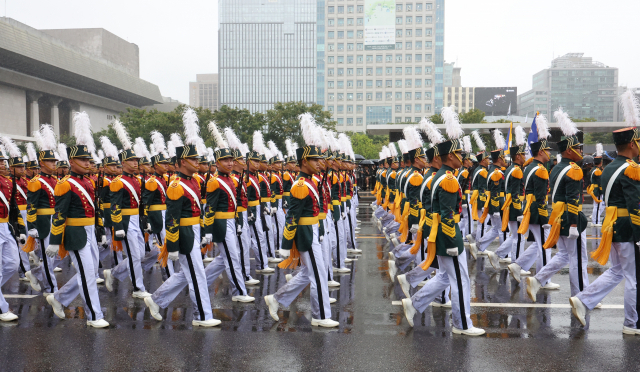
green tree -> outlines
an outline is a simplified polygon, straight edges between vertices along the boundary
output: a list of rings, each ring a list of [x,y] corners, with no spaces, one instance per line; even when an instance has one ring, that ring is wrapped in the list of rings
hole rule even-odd
[[[469,124],[476,123],[480,123],[484,122],[484,119],[485,115],[484,111],[477,109],[474,108],[466,113],[463,113],[459,114],[459,118],[461,123],[465,123]]]
[[[307,112],[311,114],[318,125],[329,130],[335,130],[335,121],[331,120],[331,113],[323,110],[323,106],[316,104],[308,105],[301,101],[297,102],[276,103],[273,109],[267,111],[265,116],[266,126],[266,130],[264,133],[265,141],[272,140],[282,152],[285,148],[285,139],[289,138],[294,142],[300,144],[304,143],[302,136],[300,125],[299,115]]]
[[[443,124],[444,122],[440,114],[434,114],[429,118],[432,123],[437,124]]]
[[[583,140],[585,144],[594,144],[598,143],[609,144],[613,144],[613,136],[611,132],[595,132],[593,133],[584,133],[584,137]]]
[[[388,136],[380,135],[368,135],[364,133],[352,132],[345,132],[350,137],[354,153],[362,155],[366,159],[378,159],[382,146],[389,144]]]

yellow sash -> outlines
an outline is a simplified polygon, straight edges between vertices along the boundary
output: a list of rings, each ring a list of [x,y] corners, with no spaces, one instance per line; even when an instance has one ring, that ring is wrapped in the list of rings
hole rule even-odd
[[[533,194],[530,194],[526,195],[526,200],[525,207],[523,211],[523,218],[519,228],[518,231],[519,234],[526,234],[528,230],[530,221],[531,213],[530,207],[535,198]]]
[[[433,222],[430,234],[428,238],[427,251],[427,257],[423,263],[422,262],[421,267],[424,271],[428,269],[435,258],[436,254],[436,239],[440,222],[440,218],[439,214],[433,214],[432,217]]]
[[[553,206],[552,213],[549,222],[552,226],[551,225],[550,233],[543,247],[546,249],[550,248],[556,245],[560,235],[561,225],[561,221],[563,214],[565,210],[565,202],[556,202]]]
[[[505,202],[502,208],[503,213],[502,222],[502,226],[501,231],[506,231],[508,225],[510,214],[510,206],[512,202],[512,197],[510,193],[506,195]]]
[[[600,264],[604,266],[609,260],[613,236],[614,234],[613,227],[618,217],[629,216],[628,209],[624,209],[615,207],[607,207],[606,212],[605,219],[601,228],[602,236],[600,243],[596,251],[591,254],[592,258]]]

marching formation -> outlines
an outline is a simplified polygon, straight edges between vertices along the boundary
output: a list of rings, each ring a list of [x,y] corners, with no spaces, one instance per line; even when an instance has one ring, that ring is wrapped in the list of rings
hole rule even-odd
[[[329,288],[341,286],[333,276],[351,273],[349,256],[361,252],[357,247],[358,221],[355,216],[358,204],[354,154],[349,137],[319,127],[309,113],[299,116],[304,142],[301,147],[287,138],[285,156],[272,141],[265,142],[260,130],[253,133],[252,150],[228,127],[221,131],[213,121],[207,127],[217,146],[209,149],[201,137],[197,115],[191,108],[183,113],[184,136],[173,132],[168,141],[157,131],[151,132],[149,147],[143,138],[131,139],[124,125],[116,120],[113,124],[119,143],[115,144],[107,137],[101,137],[99,147],[94,143],[89,116],[84,112],[74,114],[73,125],[76,144],[68,147],[58,142],[51,125],[43,125],[33,133],[37,147],[27,143],[25,157],[11,137],[0,137],[0,217],[1,285],[16,273],[36,291],[42,292],[57,317],[65,319],[65,308],[79,296],[84,301],[87,325],[98,328],[109,326],[101,310],[98,286],[102,285],[112,293],[116,281],[132,283],[131,297],[144,301],[154,319],[163,320],[163,310],[187,287],[193,306],[193,326],[210,327],[222,323],[213,317],[209,288],[223,272],[227,277],[232,301],[248,303],[256,301],[246,289],[261,282],[251,275],[250,260],[255,259],[255,275],[267,275],[276,271],[269,263],[291,271],[284,286],[264,298],[273,319],[279,321],[278,306],[287,306],[310,284],[312,326],[336,327],[339,323],[332,319]],[[57,282],[55,274],[68,256],[77,274],[63,285]],[[163,284],[153,290],[144,286],[143,275],[155,266],[162,272]],[[0,321],[10,321],[18,319],[0,292]]]
[[[381,149],[374,193],[376,199],[372,204],[374,222],[389,242],[388,263],[390,279],[397,283],[406,297],[402,301],[406,320],[413,327],[415,313],[423,313],[428,306],[452,307],[452,333],[477,336],[486,332],[474,326],[470,314],[470,285],[468,262],[484,255],[494,269],[501,270],[503,262],[517,285],[525,286],[529,298],[535,303],[539,291],[559,289],[561,285],[551,282],[552,276],[568,265],[571,296],[569,300],[575,317],[585,326],[588,311],[601,306],[601,300],[625,279],[623,334],[640,334],[638,275],[640,268],[640,166],[634,160],[638,158],[640,145],[640,106],[634,94],[629,90],[620,99],[628,128],[614,131],[613,135],[618,157],[602,169],[602,145],[598,144],[587,190],[594,200],[592,221],[588,222],[582,210],[584,173],[580,165],[583,158],[583,146],[577,136],[578,128],[561,108],[553,115],[562,130],[563,139],[556,143],[561,159],[550,171],[547,167],[551,158],[548,140],[551,136],[546,118],[539,114],[535,118],[533,142],[519,125],[515,129],[515,145],[509,147],[500,130],[492,131],[493,146],[489,152],[478,130],[466,137],[453,107],[444,107],[441,112],[448,139],[425,117],[418,126],[407,126],[403,131],[404,138]],[[611,267],[589,285],[586,228],[601,229],[599,248],[590,255],[601,266],[611,260]],[[497,238],[500,246],[494,251],[488,249]],[[473,153],[471,136],[476,144],[477,152]],[[423,144],[422,133],[431,146]],[[553,257],[551,247],[558,250]],[[530,271],[535,264],[535,275]]]

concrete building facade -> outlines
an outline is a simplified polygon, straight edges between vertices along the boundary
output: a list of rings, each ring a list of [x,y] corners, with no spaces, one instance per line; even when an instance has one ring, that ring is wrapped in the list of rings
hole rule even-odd
[[[449,106],[454,105],[457,113],[464,113],[468,112],[474,108],[474,87],[459,87],[445,86],[444,91],[444,99],[443,103],[445,107]]]
[[[455,62],[448,63],[444,62],[444,78],[443,83],[445,88],[448,87],[462,87],[461,80],[461,67],[455,67]],[[445,97],[447,93],[445,90]]]
[[[324,101],[325,109],[332,112],[338,130],[362,132],[373,126],[392,123],[417,122],[424,116],[431,116],[443,105],[444,47],[444,0],[421,1],[341,0],[324,0],[325,26],[324,54],[325,92]]]
[[[220,106],[219,103],[219,94],[218,73],[212,74],[196,74],[196,82],[189,82],[189,105],[193,107],[199,107],[209,109],[212,111],[218,110]]]

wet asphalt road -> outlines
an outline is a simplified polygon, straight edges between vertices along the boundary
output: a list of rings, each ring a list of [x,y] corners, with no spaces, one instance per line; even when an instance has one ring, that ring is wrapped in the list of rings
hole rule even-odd
[[[132,299],[130,282],[116,283],[114,294],[100,286],[100,299],[105,317],[112,325],[107,329],[87,328],[82,301],[78,298],[66,309],[66,320],[57,319],[43,297],[15,277],[2,288],[13,311],[21,317],[18,321],[0,324],[0,370],[167,370],[235,370],[239,371],[328,370],[472,370],[476,371],[561,370],[638,370],[640,361],[640,338],[621,334],[623,315],[623,284],[619,285],[604,301],[605,308],[591,312],[588,327],[583,328],[572,316],[568,303],[569,294],[568,267],[551,279],[562,286],[560,290],[539,292],[537,304],[533,308],[523,284],[519,286],[509,277],[506,265],[498,272],[483,258],[469,261],[472,290],[472,317],[474,325],[486,329],[488,334],[477,338],[451,334],[450,309],[429,307],[411,329],[404,318],[402,307],[393,303],[405,297],[399,287],[390,282],[387,272],[387,243],[370,222],[370,209],[363,201],[358,218],[363,222],[358,244],[363,252],[352,265],[351,274],[335,276],[342,286],[330,294],[339,300],[332,307],[333,318],[340,321],[339,329],[320,329],[310,326],[309,289],[305,290],[289,308],[280,310],[280,322],[273,322],[261,296],[272,293],[285,282],[285,271],[278,269],[272,275],[253,275],[263,283],[250,289],[250,294],[257,298],[256,304],[231,303],[226,278],[217,280],[210,289],[215,317],[223,321],[221,326],[213,329],[191,328],[192,308],[186,290],[162,314],[165,320],[159,323],[151,317],[142,300]],[[162,283],[158,267],[145,274],[145,284],[151,292]],[[67,263],[62,273],[57,274],[59,283],[65,283],[74,271]],[[594,280],[604,269],[592,261],[589,266],[590,280]],[[589,238],[589,251],[595,250],[598,241],[592,229]],[[585,205],[585,214],[590,214],[590,205]]]

